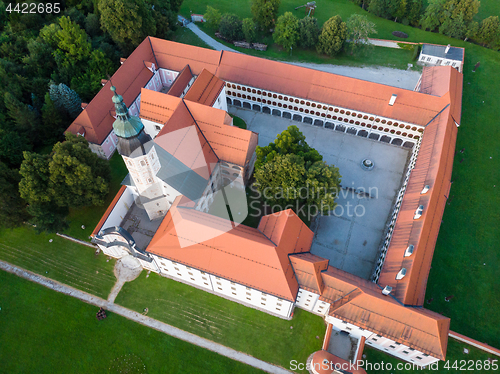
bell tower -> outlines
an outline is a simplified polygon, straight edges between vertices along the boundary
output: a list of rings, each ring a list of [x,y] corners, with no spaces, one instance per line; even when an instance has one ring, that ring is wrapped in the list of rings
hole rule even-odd
[[[130,115],[121,95],[116,93],[116,88],[112,86],[113,95],[112,100],[115,106],[116,115],[116,119],[113,124],[113,129],[118,138],[117,149],[124,161],[139,195],[138,201],[135,204],[142,205],[146,211],[150,220],[164,217],[169,208],[169,204],[166,198],[162,181],[156,176],[161,166],[155,148],[154,143],[149,135],[145,133],[143,124],[140,118]]]

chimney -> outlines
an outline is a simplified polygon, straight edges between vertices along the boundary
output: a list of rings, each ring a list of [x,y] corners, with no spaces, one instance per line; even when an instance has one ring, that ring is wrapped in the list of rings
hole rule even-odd
[[[448,44],[445,50],[445,54],[447,54],[449,51],[451,46],[452,45]]]
[[[107,84],[108,80],[104,79],[101,79],[101,85],[104,86]]]
[[[123,64],[126,60],[126,58],[120,58],[120,64]]]
[[[392,292],[392,287],[390,286],[384,286],[386,287],[382,290],[382,294],[387,296],[388,295]]]
[[[397,96],[396,94],[393,94],[391,97],[389,104],[391,106],[393,106],[396,100]]]
[[[86,103],[81,103],[81,109],[84,110],[86,109],[84,108],[86,108],[88,104]]]

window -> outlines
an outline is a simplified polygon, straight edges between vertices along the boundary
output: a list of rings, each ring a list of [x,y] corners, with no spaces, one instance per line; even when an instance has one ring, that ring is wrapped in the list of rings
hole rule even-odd
[[[390,345],[390,348],[395,349],[396,347],[392,345]]]
[[[173,268],[178,271],[179,271],[179,268],[175,267]]]
[[[158,125],[155,125],[155,130],[160,131],[161,129],[162,128]]]
[[[236,288],[235,287],[231,287],[232,290],[236,290]]]
[[[248,297],[245,299],[250,300],[252,299]]]
[[[402,352],[402,353],[407,354],[409,354],[409,352],[405,350],[403,351]]]
[[[251,296],[251,293],[250,292],[246,292],[247,295],[250,296]]]
[[[431,61],[431,57],[428,57],[427,60],[427,62]]]
[[[423,356],[425,357],[429,357],[429,355],[424,353]]]
[[[178,276],[182,276],[182,274],[178,273],[177,274]]]
[[[203,283],[208,286],[209,284],[205,282]]]
[[[218,284],[216,285],[221,285],[221,283],[219,282],[215,282]]]
[[[140,165],[143,166],[147,165],[146,164],[145,161],[140,161]]]
[[[222,288],[218,287],[219,290],[222,290]]]
[[[422,357],[418,356],[415,357],[419,360],[422,360]]]
[[[231,293],[234,295],[236,295],[236,293],[234,292]]]
[[[189,272],[188,273],[189,275],[193,275],[193,273]]]

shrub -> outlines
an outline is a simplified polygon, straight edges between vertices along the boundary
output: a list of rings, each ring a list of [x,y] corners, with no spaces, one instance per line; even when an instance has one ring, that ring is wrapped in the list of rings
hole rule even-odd
[[[247,18],[242,20],[242,30],[245,37],[245,39],[248,43],[252,43],[255,39],[256,33],[256,25],[251,18]]]
[[[278,18],[273,36],[273,40],[278,44],[282,46],[286,51],[290,51],[291,49],[296,43],[299,37],[298,31],[299,29],[299,22],[297,18],[291,12],[287,12]]]
[[[210,6],[207,6],[206,11],[203,17],[209,26],[215,29],[218,29],[221,21],[221,14],[219,10],[214,8]]]
[[[219,33],[226,38],[231,41],[243,39],[242,22],[237,15],[225,13],[221,18],[219,29]]]
[[[321,31],[316,18],[308,16],[299,20],[299,43],[301,47],[306,48],[311,48],[316,46],[318,42],[318,38]]]
[[[413,48],[412,60],[414,61],[418,59],[420,48],[418,45],[414,45]]]
[[[321,33],[318,39],[317,50],[319,53],[323,53],[332,56],[340,52],[343,47],[345,41],[347,37],[347,27],[345,22],[343,22],[341,17],[338,15],[333,17],[332,17],[324,23]]]

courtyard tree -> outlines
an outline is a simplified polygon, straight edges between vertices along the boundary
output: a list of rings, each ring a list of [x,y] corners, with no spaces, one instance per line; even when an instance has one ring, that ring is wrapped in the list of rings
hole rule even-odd
[[[309,220],[312,215],[326,213],[334,209],[341,177],[338,168],[328,165],[323,161],[308,163],[301,156],[293,154],[280,155],[265,164],[255,172],[255,186],[267,203],[272,206],[274,211],[291,208],[298,214],[308,214],[305,218]]]
[[[268,32],[274,25],[276,21],[278,12],[281,0],[252,0],[251,11],[252,12],[254,21],[258,24],[261,30]]]
[[[277,135],[276,139],[268,145],[263,147],[258,146],[256,150],[256,156],[255,168],[258,169],[266,163],[271,161],[278,155],[295,154],[303,158],[308,166],[317,161],[321,161],[322,157],[317,150],[308,145],[305,137],[296,125],[291,125],[281,133]]]
[[[221,21],[219,27],[219,33],[226,38],[231,41],[244,39],[243,38],[242,21],[236,15],[227,13],[222,16]]]
[[[282,46],[285,51],[290,51],[296,44],[298,40],[299,36],[299,22],[297,18],[290,12],[286,12],[285,14],[280,16],[277,20],[275,30],[273,34],[273,39],[275,43]]]
[[[250,18],[244,18],[242,22],[242,30],[245,37],[245,39],[248,43],[252,43],[255,39],[256,35],[256,25],[254,21]]]
[[[338,15],[332,17],[324,23],[321,33],[318,39],[317,50],[319,53],[323,53],[330,56],[334,56],[342,50],[344,44],[347,37],[347,27],[345,22],[343,22],[341,17]]]
[[[346,23],[348,32],[348,37],[351,48],[353,53],[364,47],[369,46],[369,36],[377,33],[375,24],[369,21],[365,15],[357,14],[352,14]]]
[[[217,9],[213,7],[209,6],[207,6],[205,13],[203,16],[204,19],[211,28],[218,30],[221,19],[221,12]]]
[[[152,13],[151,7],[143,0],[98,0],[98,7],[102,29],[108,33],[116,44],[125,52],[129,53],[143,41],[146,36],[156,34],[156,25]]]
[[[317,19],[313,17],[308,16],[299,20],[299,45],[303,48],[312,48],[316,46],[318,42],[318,38],[321,30],[318,23]]]

